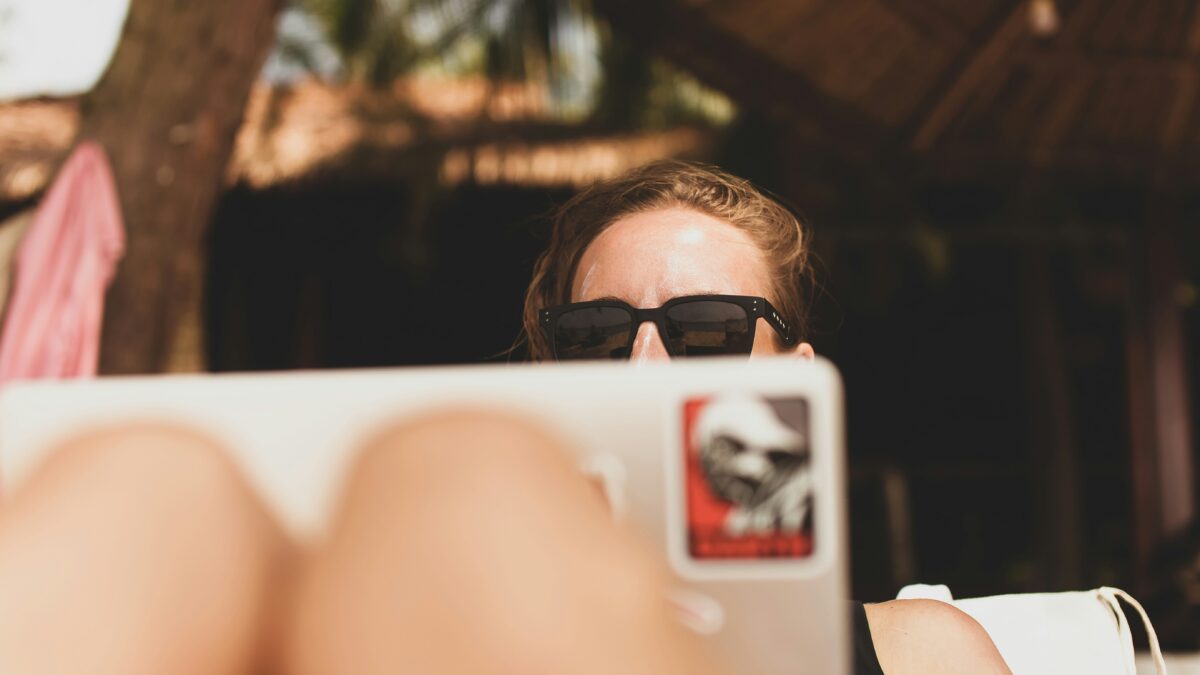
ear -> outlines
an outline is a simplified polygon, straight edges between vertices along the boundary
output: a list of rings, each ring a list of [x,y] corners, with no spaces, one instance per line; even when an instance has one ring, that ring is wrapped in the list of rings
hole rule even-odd
[[[804,342],[800,342],[789,350],[788,354],[789,354],[799,359],[812,360],[815,356],[815,352],[810,343]]]

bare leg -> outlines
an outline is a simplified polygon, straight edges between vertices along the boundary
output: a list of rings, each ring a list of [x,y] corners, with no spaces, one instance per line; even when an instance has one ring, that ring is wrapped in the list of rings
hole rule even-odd
[[[562,446],[530,425],[492,413],[449,413],[395,429],[368,447],[351,479],[328,546],[314,558],[297,601],[288,672],[298,675],[423,673],[524,675],[536,673],[695,675],[713,672],[700,644],[673,620],[664,599],[665,574],[627,535],[614,527],[594,488],[577,473]]]
[[[132,428],[100,433],[71,442],[57,450],[0,512],[0,672],[27,675],[76,675],[84,673],[231,675],[250,672],[263,649],[261,630],[272,601],[266,590],[278,575],[285,551],[281,537],[215,444],[201,437],[165,428]]]

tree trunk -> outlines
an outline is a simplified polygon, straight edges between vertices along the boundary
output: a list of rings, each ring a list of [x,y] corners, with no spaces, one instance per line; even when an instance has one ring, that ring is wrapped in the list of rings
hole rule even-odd
[[[100,358],[101,373],[116,374],[203,369],[202,310],[205,236],[250,90],[273,42],[275,18],[282,0],[132,0],[122,39],[105,76],[83,102],[81,137],[99,141],[108,152],[113,168],[127,231],[127,249],[107,298]]]

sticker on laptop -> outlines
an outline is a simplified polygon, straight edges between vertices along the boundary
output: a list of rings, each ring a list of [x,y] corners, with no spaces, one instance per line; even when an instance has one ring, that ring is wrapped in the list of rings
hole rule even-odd
[[[683,452],[687,553],[691,559],[701,561],[777,559],[803,559],[811,556],[814,544],[812,518],[814,482],[811,465],[807,401],[801,398],[760,396],[741,394],[687,399],[683,404]]]

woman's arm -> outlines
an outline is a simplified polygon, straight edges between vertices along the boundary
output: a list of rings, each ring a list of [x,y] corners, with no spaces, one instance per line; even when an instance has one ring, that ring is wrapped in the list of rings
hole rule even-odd
[[[868,622],[878,658],[885,675],[956,675],[962,673],[985,675],[1011,675],[1010,671],[988,634],[976,620],[952,605],[934,600],[897,600],[865,606]]]

